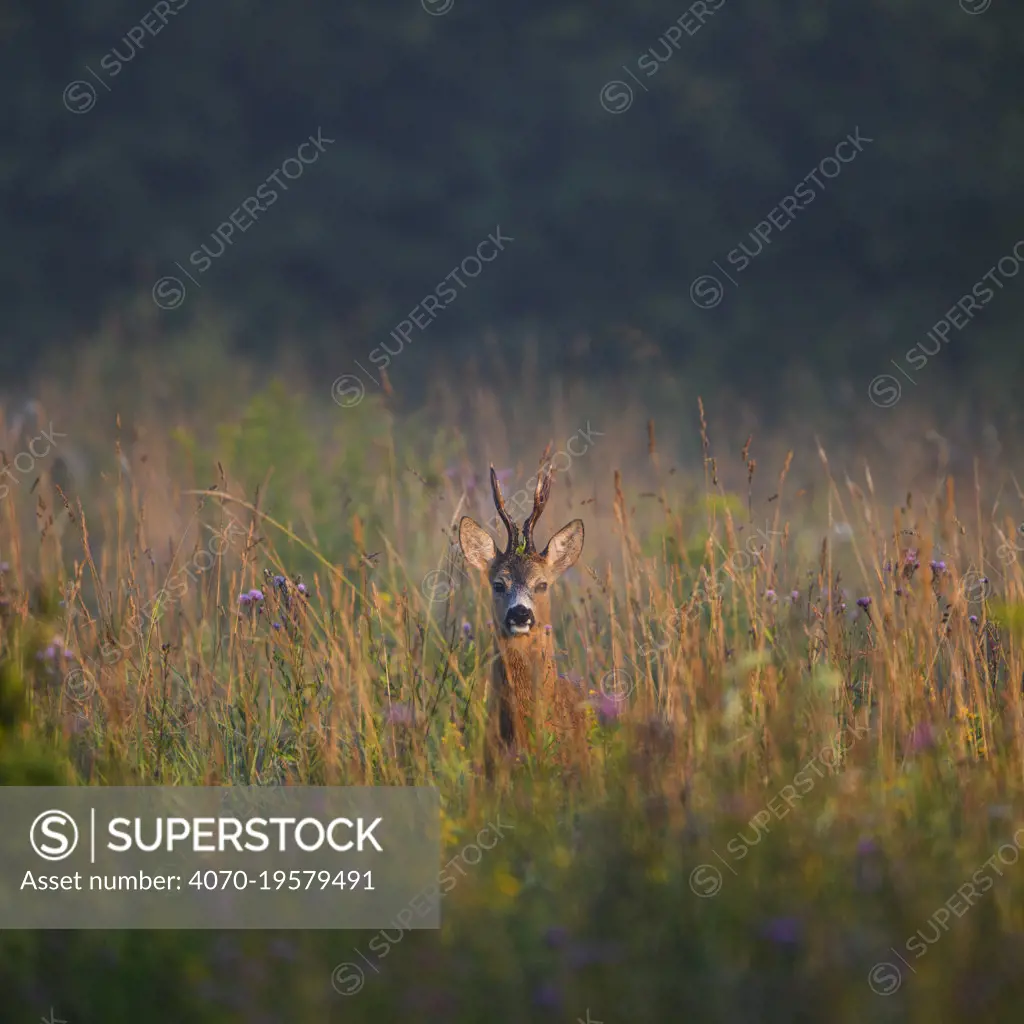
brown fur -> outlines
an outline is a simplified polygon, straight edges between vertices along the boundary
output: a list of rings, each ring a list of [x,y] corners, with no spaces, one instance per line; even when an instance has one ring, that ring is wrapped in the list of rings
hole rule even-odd
[[[551,623],[549,586],[578,559],[583,547],[583,523],[576,519],[555,534],[542,553],[536,551],[531,532],[546,502],[550,484],[550,471],[539,478],[533,512],[524,525],[524,544],[520,544],[518,530],[506,516],[500,490],[492,466],[492,486],[497,507],[508,529],[509,539],[505,552],[498,552],[491,537],[468,516],[460,524],[460,545],[468,563],[486,572],[493,598],[497,655],[493,662],[484,763],[488,777],[493,777],[497,760],[510,760],[522,753],[539,753],[534,741],[548,733],[554,737],[556,761],[582,763],[586,748],[582,695],[569,683],[557,676],[553,635],[544,628]],[[503,627],[506,611],[512,600],[528,602],[535,620],[528,633],[515,635]]]
[[[582,696],[571,683],[558,678],[554,660],[554,643],[551,635],[543,633],[543,624],[539,615],[540,632],[521,637],[504,637],[499,633],[497,640],[498,654],[492,669],[488,722],[488,763],[493,766],[495,753],[514,756],[520,752],[537,753],[533,737],[554,736],[554,759],[563,764],[577,759],[585,746],[585,716],[582,705]]]

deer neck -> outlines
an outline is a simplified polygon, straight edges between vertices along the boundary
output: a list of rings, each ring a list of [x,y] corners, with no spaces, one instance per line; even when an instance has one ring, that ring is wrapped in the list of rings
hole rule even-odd
[[[495,679],[500,689],[511,688],[518,692],[524,692],[536,685],[548,683],[555,678],[554,645],[552,634],[546,631],[541,623],[528,634],[520,636],[506,636],[499,634],[497,639],[498,655],[495,664]]]

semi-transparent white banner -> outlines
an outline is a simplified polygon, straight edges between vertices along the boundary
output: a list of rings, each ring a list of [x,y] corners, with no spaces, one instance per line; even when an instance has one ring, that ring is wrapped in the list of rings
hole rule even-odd
[[[440,927],[440,898],[437,885],[441,848],[438,790],[419,787],[1,787],[0,800],[0,929],[374,929],[387,926],[411,904],[421,908],[407,927],[425,929]]]

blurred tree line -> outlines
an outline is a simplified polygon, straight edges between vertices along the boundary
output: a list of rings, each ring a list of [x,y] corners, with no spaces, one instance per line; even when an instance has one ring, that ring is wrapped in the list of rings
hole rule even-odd
[[[1024,234],[1022,56],[1024,10],[1003,0],[972,16],[985,0],[754,0],[472,3],[467,0],[310,0],[296,5],[174,0],[147,5],[136,0],[9,0],[0,11],[5,97],[0,168],[2,374],[16,374],[43,351],[69,346],[115,311],[147,309],[172,333],[212,311],[230,316],[241,345],[257,351],[294,336],[310,359],[334,367],[378,344],[498,227],[514,240],[410,341],[430,337],[432,358],[474,344],[484,328],[539,331],[561,340],[588,333],[595,364],[610,367],[652,345],[666,358],[717,367],[754,382],[801,362],[822,375],[886,363],[920,338]],[[690,284],[737,247],[844,137],[857,130],[873,141],[769,242],[712,310],[694,305]],[[210,236],[318,130],[333,141],[226,247]],[[1012,358],[1018,347],[1008,326],[1024,307],[1023,288],[1008,287],[984,313],[985,358]],[[156,309],[152,286],[166,274],[183,279],[189,295],[178,309]],[[602,88],[616,79],[634,90],[629,108],[613,114],[602,103]],[[942,373],[957,372],[971,356],[971,345],[951,345]],[[203,245],[224,251],[200,276],[188,257]]]

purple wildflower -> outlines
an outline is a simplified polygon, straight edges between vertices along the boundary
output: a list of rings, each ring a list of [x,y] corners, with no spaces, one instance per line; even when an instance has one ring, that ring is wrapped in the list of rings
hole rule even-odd
[[[914,753],[918,753],[935,746],[935,740],[934,731],[929,722],[921,722],[915,726],[908,737],[907,744],[908,749]]]
[[[294,961],[298,955],[298,949],[296,943],[289,939],[273,939],[269,945],[269,952],[271,956],[279,960]]]
[[[271,624],[273,629],[278,630],[282,629],[281,628],[281,624],[280,623],[275,621]]]
[[[454,485],[461,487],[468,493],[473,493],[477,485],[477,479],[476,474],[471,471],[465,471],[460,467],[452,465],[444,469],[444,476]]]
[[[247,606],[251,603],[252,599],[248,593],[243,593],[239,595],[239,604],[243,606]]]
[[[602,725],[607,725],[619,718],[624,708],[625,702],[601,692],[592,699],[592,703],[597,712],[598,718]]]
[[[563,999],[562,994],[556,985],[550,983],[546,983],[538,988],[533,995],[533,1001],[536,1006],[547,1009],[558,1010],[562,1005]]]
[[[776,592],[772,588],[766,589],[764,596],[770,603],[774,603],[777,599]]]
[[[260,602],[264,601],[264,593],[258,589],[254,588],[247,593],[251,601]]]
[[[305,595],[308,591],[304,583],[299,583],[296,588],[298,592]]]
[[[865,837],[860,840],[857,847],[857,861],[855,867],[855,885],[858,891],[865,892],[876,892],[884,885],[885,871],[885,865],[880,846],[873,838]]]
[[[872,598],[870,596],[866,596],[857,599],[857,606],[863,609],[867,610],[870,606],[872,602]]]
[[[389,724],[395,726],[411,726],[413,723],[413,710],[411,704],[407,703],[396,703],[389,706],[385,714],[385,721]]]
[[[791,593],[790,597],[792,602],[795,603],[799,600],[800,595],[798,590],[794,589]]]
[[[57,649],[54,644],[50,644],[44,649],[43,655],[45,660],[54,660],[57,654]]]
[[[977,615],[973,614],[969,616],[969,620],[972,624],[977,625],[979,620]]]
[[[461,627],[463,634],[466,639],[472,639],[472,626],[467,620],[463,620]]]
[[[545,624],[544,629],[545,634],[549,634],[552,632],[552,628],[551,624]]]
[[[795,945],[800,942],[803,930],[801,922],[797,919],[792,917],[781,917],[771,919],[764,924],[761,929],[761,935],[770,941],[780,945]]]
[[[940,574],[946,572],[946,562],[933,560],[930,563],[930,568],[934,574]]]

